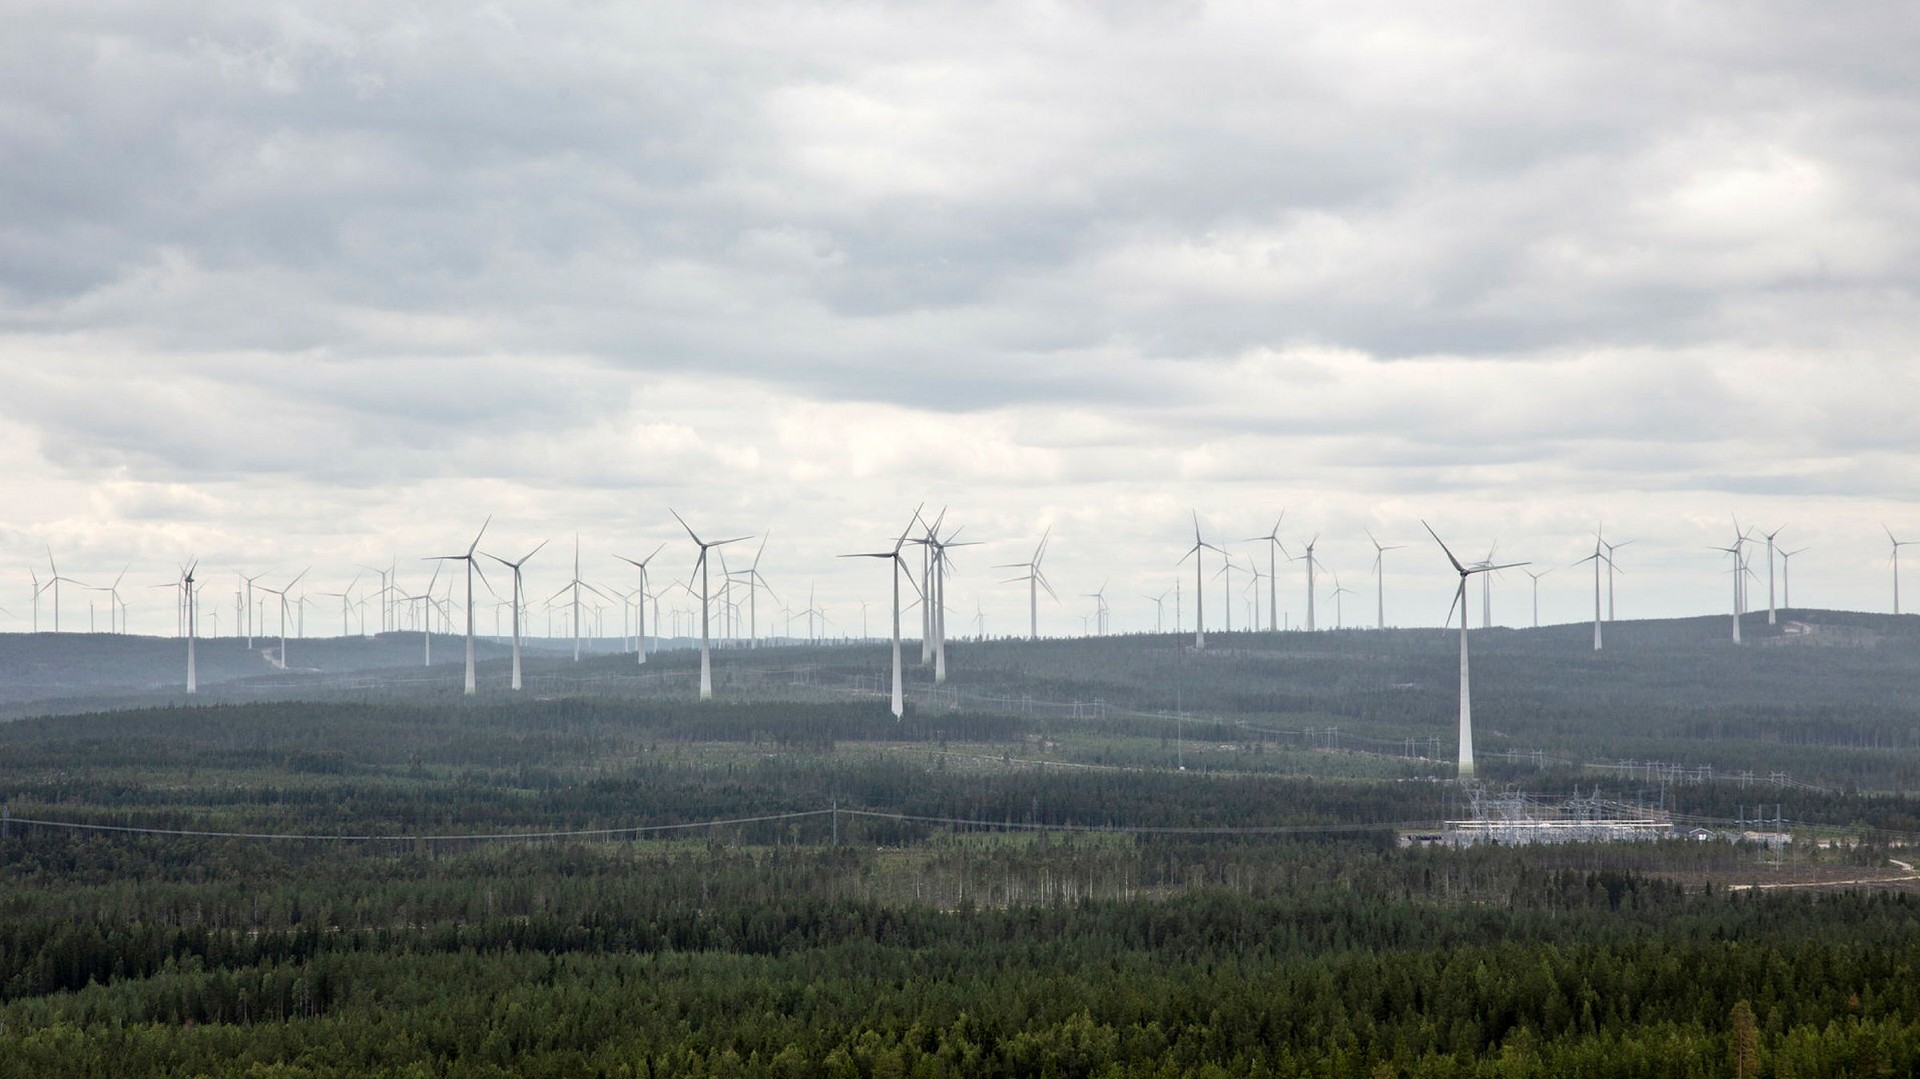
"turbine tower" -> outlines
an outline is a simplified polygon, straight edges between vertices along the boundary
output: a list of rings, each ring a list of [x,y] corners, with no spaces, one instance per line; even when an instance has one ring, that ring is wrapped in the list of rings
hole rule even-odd
[[[1025,582],[1029,584],[1030,614],[1030,640],[1037,640],[1037,594],[1043,587],[1056,602],[1060,601],[1041,570],[1041,562],[1050,537],[1050,525],[1044,532],[1032,556],[1027,562],[1011,564],[1000,564],[993,568],[1020,568],[1028,571],[1025,576],[1006,580],[1001,583],[1016,583]]]
[[[1341,602],[1341,596],[1348,594],[1358,594],[1352,590],[1345,588],[1340,583],[1336,572],[1333,576],[1335,588],[1330,594],[1336,603],[1336,630],[1343,629],[1343,606]]]
[[[522,571],[525,564],[547,544],[548,540],[543,539],[538,545],[517,561],[509,561],[496,555],[486,555],[512,570],[512,655],[511,688],[514,692],[523,689],[522,670],[522,628],[523,584]]]
[[[892,653],[890,710],[897,720],[903,716],[904,707],[901,630],[900,578],[907,570],[901,551],[912,528],[911,520],[890,551],[849,554],[840,557],[866,557],[890,560],[892,595]],[[1037,574],[1038,551],[1036,551],[1033,572]],[[907,580],[918,590],[910,575]],[[913,520],[918,520],[917,509]]]
[[[1205,644],[1204,631],[1204,583],[1200,552],[1204,549],[1226,554],[1219,548],[1203,540],[1198,522],[1196,509],[1193,513],[1195,543],[1176,564],[1184,563],[1189,558],[1193,558],[1195,562],[1196,596],[1196,623],[1194,649],[1198,650],[1203,649]]]
[[[1383,559],[1385,551],[1402,549],[1404,545],[1383,545],[1371,534],[1370,530],[1366,530],[1366,534],[1376,550],[1376,556],[1373,566],[1373,570],[1376,577],[1377,613],[1377,628],[1384,631],[1384,582]]]
[[[1278,531],[1284,520],[1284,509],[1269,533],[1263,536],[1252,537],[1242,542],[1264,542],[1269,545],[1270,567],[1267,575],[1269,587],[1269,630],[1276,633],[1279,628],[1279,610],[1277,604],[1277,561],[1279,555],[1286,555],[1291,562],[1292,556],[1286,550],[1278,535]]]
[[[1462,780],[1471,779],[1475,772],[1471,719],[1468,637],[1467,588],[1468,578],[1475,573],[1484,573],[1499,569],[1528,565],[1524,562],[1501,565],[1489,565],[1463,566],[1425,521],[1423,525],[1441,548],[1460,577],[1453,605],[1458,607],[1461,613],[1460,634],[1460,673],[1458,777]],[[1451,621],[1453,608],[1451,606],[1447,620]]]
[[[671,507],[671,513],[699,548],[699,552],[694,573],[700,577],[701,633],[699,700],[709,700],[712,696],[710,649],[710,624],[711,602],[709,591],[709,551],[713,548],[751,538],[747,536],[734,537],[717,541],[703,541]],[[689,590],[691,585],[691,576],[688,583]]]
[[[189,696],[197,694],[196,640],[197,632],[195,621],[196,598],[195,593],[195,572],[197,565],[196,559],[184,569],[182,577],[183,600],[187,614],[187,645],[186,692]]]

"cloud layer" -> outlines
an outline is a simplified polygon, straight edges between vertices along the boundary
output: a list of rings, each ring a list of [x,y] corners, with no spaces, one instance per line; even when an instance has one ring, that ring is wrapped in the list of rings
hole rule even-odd
[[[672,538],[669,504],[739,531],[775,530],[767,558],[796,590],[810,581],[841,611],[885,591],[833,557],[887,534],[917,502],[950,503],[987,546],[955,597],[1009,631],[1023,599],[984,567],[1019,558],[1053,524],[1063,593],[1115,581],[1117,627],[1148,625],[1194,505],[1222,536],[1261,533],[1284,506],[1296,541],[1323,531],[1349,588],[1373,561],[1362,527],[1398,542],[1420,538],[1419,519],[1546,564],[1578,558],[1600,520],[1637,535],[1636,615],[1718,609],[1723,589],[1710,553],[1736,512],[1793,529],[1822,552],[1801,564],[1807,603],[1883,607],[1884,519],[1899,527],[1919,475],[1913,457],[1920,99],[1910,67],[1920,28],[1901,5],[1604,5],[1526,12],[1501,4],[1103,4],[419,5],[211,3],[24,6],[0,46],[0,301],[0,462],[10,477],[0,604],[23,614],[26,567],[49,543],[100,573],[185,557],[351,576],[355,563],[438,550],[494,512],[516,547],[578,530],[596,560]],[[1387,581],[1393,621],[1434,622],[1446,607],[1430,551],[1407,551]],[[1543,591],[1543,616],[1580,618],[1580,593]],[[1049,615],[1057,632],[1080,627],[1072,605]]]

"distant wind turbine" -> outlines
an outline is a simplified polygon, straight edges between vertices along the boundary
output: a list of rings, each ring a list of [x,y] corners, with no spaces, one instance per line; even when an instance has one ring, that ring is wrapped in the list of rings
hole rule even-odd
[[[1304,547],[1304,554],[1293,560],[1306,562],[1307,578],[1307,600],[1305,629],[1309,632],[1316,631],[1315,598],[1316,587],[1315,578],[1317,563],[1315,549],[1320,535],[1316,534]]]
[[[73,584],[78,587],[88,588],[83,582],[66,577],[59,572],[49,545],[47,550],[51,576],[46,587],[51,587],[53,594],[53,632],[60,633],[60,620],[61,606],[59,585],[63,582]]]
[[[1336,572],[1333,577],[1335,587],[1330,594],[1336,603],[1336,630],[1343,629],[1343,607],[1341,601],[1342,596],[1348,594],[1358,594],[1352,590],[1344,588],[1340,583]]]
[[[1775,584],[1774,580],[1776,548],[1775,539],[1785,526],[1768,533],[1763,533],[1767,546],[1768,574],[1768,625],[1777,625],[1777,610],[1775,602]]]
[[[1204,586],[1201,550],[1212,550],[1225,556],[1225,552],[1216,546],[1206,542],[1202,537],[1197,518],[1197,511],[1193,511],[1193,519],[1195,543],[1176,564],[1183,563],[1189,558],[1193,558],[1195,563],[1196,595],[1196,624],[1194,648],[1198,650],[1204,648]]]
[[[513,613],[511,622],[512,636],[512,655],[511,688],[514,692],[523,689],[522,668],[522,650],[523,566],[550,541],[544,539],[518,561],[509,561],[496,555],[486,555],[510,569],[512,576],[512,591],[511,604]]]
[[[1745,570],[1738,541],[1734,546],[1710,548],[1731,555],[1734,561],[1732,572],[1733,580],[1732,642],[1737,645],[1742,643],[1741,628],[1741,606],[1740,597],[1742,586],[1742,576]]]
[[[637,638],[637,666],[647,663],[645,614],[648,597],[649,573],[649,564],[664,548],[664,542],[643,559],[636,560],[616,555],[617,559],[637,568],[640,573],[639,588],[640,592],[638,633]],[[657,606],[656,600],[656,620],[655,630],[658,631]],[[755,566],[759,562],[756,555]]]
[[[1896,539],[1888,527],[1882,524],[1891,544],[1891,553],[1890,564],[1892,568],[1893,594],[1893,614],[1901,614],[1899,590],[1899,564],[1898,560],[1899,550],[1902,546],[1912,545],[1920,541],[1903,541]],[[56,588],[56,613],[55,628],[58,629],[58,594]]]
[[[1403,549],[1404,545],[1383,545],[1371,534],[1370,530],[1365,530],[1369,540],[1376,549],[1376,557],[1372,566],[1376,579],[1377,613],[1377,628],[1384,631],[1384,552],[1391,550]]]
[[[1604,542],[1596,535],[1596,544],[1592,554],[1574,563],[1575,566],[1592,561],[1594,568],[1594,609],[1593,632],[1593,651],[1603,650],[1601,571],[1601,565],[1609,559],[1603,552]]]
[[[1284,509],[1269,533],[1263,536],[1252,537],[1242,542],[1264,542],[1268,544],[1270,564],[1267,575],[1269,592],[1268,600],[1269,610],[1269,630],[1276,633],[1279,628],[1279,610],[1277,604],[1277,564],[1279,555],[1285,555],[1292,561],[1292,556],[1286,550],[1278,535],[1278,531],[1284,520]]]
[[[904,706],[901,633],[900,578],[907,570],[901,551],[912,528],[912,522],[897,539],[891,550],[880,552],[864,552],[840,556],[889,559],[892,593],[892,635],[891,639],[892,653],[890,709],[896,720],[904,715]],[[1034,573],[1037,573],[1038,552],[1036,552]],[[913,583],[910,575],[908,583]]]
[[[1459,576],[1459,582],[1454,602],[1461,612],[1458,777],[1463,780],[1470,779],[1475,771],[1471,717],[1468,638],[1467,583],[1471,575],[1500,569],[1528,565],[1524,562],[1501,565],[1463,566],[1425,521],[1423,525],[1441,548]],[[1451,606],[1448,618],[1452,617]]]
[[[1789,610],[1793,609],[1790,596],[1790,558],[1811,549],[1805,547],[1791,551],[1784,551],[1780,553],[1782,596],[1782,606]]]
[[[699,548],[699,553],[694,572],[700,577],[701,636],[699,698],[704,701],[712,698],[710,651],[710,626],[711,598],[709,588],[709,551],[713,548],[753,538],[749,536],[741,536],[715,541],[703,541],[671,507],[671,513]]]
[[[485,521],[466,551],[462,554],[442,556],[431,556],[430,561],[463,561],[466,565],[465,619],[466,625],[464,695],[471,696],[476,694],[475,628],[474,624],[475,602],[473,587],[474,574],[479,573],[484,584],[485,580],[484,573],[479,571],[475,553],[479,542],[490,522],[490,515]]]
[[[1538,606],[1538,583],[1541,578],[1553,572],[1552,568],[1536,573],[1530,570],[1524,570],[1532,580],[1532,627],[1537,629],[1539,625]]]
[[[1037,640],[1037,601],[1038,591],[1044,588],[1055,602],[1059,602],[1058,597],[1042,572],[1041,565],[1050,537],[1050,525],[1045,531],[1028,562],[998,565],[993,568],[1019,568],[1028,571],[1024,576],[1007,580],[1001,583],[1017,583],[1024,582],[1029,584],[1030,614],[1030,631],[1029,640]]]

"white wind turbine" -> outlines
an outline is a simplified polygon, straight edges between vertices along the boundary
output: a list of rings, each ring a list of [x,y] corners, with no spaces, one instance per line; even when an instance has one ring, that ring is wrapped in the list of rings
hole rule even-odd
[[[1391,550],[1403,549],[1404,545],[1383,545],[1371,534],[1370,530],[1365,530],[1370,541],[1376,550],[1376,557],[1372,568],[1376,579],[1377,615],[1377,629],[1384,630],[1384,552]]]
[[[442,566],[436,564],[426,589],[423,593],[415,595],[401,595],[397,597],[400,602],[420,604],[420,615],[418,620],[423,636],[423,666],[431,667],[432,613],[433,598],[432,593]]]
[[[890,708],[896,719],[903,717],[904,707],[901,633],[900,577],[908,571],[901,551],[912,528],[912,522],[898,538],[890,551],[849,554],[840,557],[864,557],[888,559],[890,563],[892,594],[892,655]],[[1037,574],[1038,552],[1036,550],[1033,573]],[[913,583],[909,575],[909,584]]]
[[[350,614],[352,609],[351,596],[352,590],[362,574],[357,573],[345,590],[338,593],[321,592],[314,594],[322,597],[335,598],[341,598],[342,630],[342,640],[350,635]]]
[[[1601,565],[1608,560],[1608,555],[1603,553],[1604,541],[1596,535],[1596,544],[1592,554],[1576,562],[1574,566],[1592,561],[1594,568],[1594,598],[1593,651],[1603,650],[1601,575]]]
[[[1610,622],[1615,620],[1615,601],[1614,576],[1617,566],[1614,553],[1618,548],[1633,544],[1634,540],[1622,541],[1618,543],[1606,542],[1597,531],[1595,536],[1606,549],[1607,583],[1606,581],[1607,607],[1606,620]]]
[[[1712,547],[1710,548],[1733,556],[1733,583],[1732,642],[1737,645],[1742,643],[1741,628],[1741,617],[1742,613],[1740,599],[1742,582],[1741,578],[1746,568],[1742,560],[1739,542],[1736,539],[1736,545],[1728,547]]]
[[[310,566],[297,574],[283,588],[275,589],[262,585],[260,590],[278,596],[280,613],[279,626],[279,665],[283,671],[289,669],[287,649],[287,620],[289,605],[288,594],[297,582],[304,577]]]
[[[1156,611],[1155,634],[1163,633],[1164,600],[1172,589],[1167,589],[1157,596],[1142,595],[1142,597],[1154,603]]]
[[[1793,609],[1790,596],[1790,558],[1811,548],[1801,548],[1793,551],[1784,551],[1780,553],[1782,596],[1782,606],[1789,610]]]
[[[758,567],[771,533],[770,528],[762,537],[762,541],[747,569],[737,574],[748,587],[749,648],[758,648],[757,615],[757,590],[764,586],[776,603],[779,599],[759,571]],[[642,566],[643,578],[646,572]]]
[[[649,564],[666,545],[662,543],[644,559],[636,560],[617,555],[613,557],[637,568],[640,574],[639,588],[637,650],[637,665],[643,665],[647,662],[646,641],[646,604],[648,600]],[[655,617],[657,633],[657,598]]]
[[[1902,541],[1897,539],[1887,526],[1883,525],[1891,544],[1891,553],[1890,564],[1892,568],[1893,590],[1893,614],[1900,615],[1899,578],[1899,570],[1898,553],[1901,546],[1912,545],[1920,541]],[[58,628],[57,608],[58,596],[56,588],[56,632]]]
[[[1470,779],[1475,772],[1471,718],[1468,635],[1467,588],[1468,577],[1476,573],[1485,573],[1493,570],[1528,565],[1524,562],[1501,565],[1463,566],[1425,521],[1423,525],[1441,548],[1460,578],[1454,601],[1461,613],[1458,777],[1463,780]],[[1451,621],[1452,607],[1447,618]]]
[[[32,625],[34,633],[38,634],[38,619],[40,595],[47,586],[43,585],[40,581],[35,570],[30,567],[30,575],[33,584],[32,601]]]
[[[945,585],[951,570],[951,559],[947,552],[954,547],[979,545],[979,541],[957,541],[961,529],[957,528],[943,539],[938,531],[946,513],[944,509],[931,525],[927,526],[925,538],[911,541],[923,545],[930,555],[932,569],[928,577],[930,591],[922,593],[922,597],[932,609],[928,623],[932,628],[932,645],[936,684],[944,683],[946,676],[945,621],[947,611]]]
[[[1767,546],[1768,574],[1768,625],[1777,625],[1777,610],[1775,602],[1775,584],[1774,580],[1776,547],[1775,538],[1785,528],[1782,526],[1769,533],[1763,533]]]
[[[1223,608],[1224,612],[1223,633],[1231,634],[1231,611],[1233,603],[1233,594],[1231,580],[1231,573],[1234,567],[1231,556],[1228,552],[1221,550],[1223,564],[1213,577],[1223,579]]]
[[[1268,598],[1269,610],[1269,630],[1276,633],[1279,628],[1279,609],[1277,605],[1277,563],[1279,555],[1285,555],[1291,562],[1292,556],[1286,550],[1278,535],[1278,530],[1284,520],[1284,509],[1267,535],[1250,538],[1242,542],[1264,542],[1268,544],[1270,563],[1267,575],[1269,594]]]
[[[562,595],[571,593],[570,609],[574,642],[573,661],[579,662],[581,655],[581,638],[583,625],[580,592],[583,588],[605,599],[610,599],[603,592],[581,579],[579,557],[579,538],[576,534],[574,567],[573,576],[569,583],[548,598],[548,603]]]
[[[490,522],[490,515],[485,521],[466,551],[462,554],[443,556],[431,556],[426,560],[439,561],[463,561],[466,565],[465,619],[466,625],[464,694],[470,697],[477,692],[476,677],[475,634],[474,618],[475,609],[473,581],[477,572],[485,584],[484,572],[479,571],[475,553],[479,542]],[[487,584],[491,594],[491,585]]]
[[[703,700],[712,699],[710,653],[710,623],[711,601],[709,590],[709,551],[713,548],[751,538],[751,536],[742,536],[716,541],[703,541],[671,507],[671,513],[700,549],[695,569],[701,581],[700,596],[701,644],[699,698]]]
[[[511,690],[518,691],[523,688],[522,669],[522,648],[523,566],[550,541],[545,539],[517,561],[509,561],[496,555],[486,555],[510,569],[512,576],[512,655]]]
[[[1551,573],[1554,570],[1550,568],[1535,574],[1532,570],[1523,570],[1532,580],[1532,627],[1537,629],[1539,625],[1538,614],[1538,583],[1541,578]]]
[[[253,649],[254,633],[254,620],[255,606],[253,596],[255,582],[266,575],[267,570],[248,577],[236,569],[236,576],[245,584],[245,609],[244,613],[246,646],[249,651]],[[241,627],[236,623],[236,635]],[[264,631],[264,625],[260,628]]]
[[[1028,571],[1025,576],[1008,580],[1001,583],[1014,583],[1025,582],[1029,584],[1030,602],[1030,640],[1037,640],[1037,594],[1043,587],[1058,604],[1058,597],[1047,581],[1040,565],[1050,538],[1050,526],[1044,532],[1032,556],[1027,562],[997,565],[993,568],[1021,568]]]
[[[1195,562],[1196,596],[1196,624],[1194,648],[1198,650],[1204,648],[1204,587],[1201,550],[1212,550],[1225,556],[1225,552],[1216,546],[1206,542],[1202,537],[1197,518],[1197,511],[1193,511],[1193,518],[1195,543],[1176,564],[1184,563],[1188,558],[1193,558]]]
[[[1315,549],[1319,537],[1317,533],[1305,546],[1303,555],[1293,560],[1298,561],[1305,561],[1307,576],[1307,600],[1305,630],[1312,633],[1316,629],[1315,598],[1316,587],[1315,574],[1317,563]]]
[[[47,549],[51,575],[46,587],[51,587],[53,594],[53,632],[60,633],[60,617],[61,609],[59,585],[63,582],[73,584],[78,587],[88,588],[84,583],[64,576],[58,571],[49,545]]]
[[[1336,630],[1343,629],[1343,610],[1341,598],[1344,594],[1358,594],[1352,590],[1344,588],[1340,583],[1336,572],[1333,577],[1335,587],[1330,594],[1336,603]]]
[[[91,590],[108,592],[109,601],[109,633],[126,634],[126,605],[119,591],[119,586],[130,568],[130,564],[121,571],[110,586],[92,588]]]
[[[182,581],[183,600],[187,615],[187,646],[186,693],[190,695],[197,694],[196,644],[197,630],[195,619],[197,598],[195,591],[195,572],[197,565],[196,559],[183,570]]]
[[[1082,598],[1093,598],[1095,602],[1094,627],[1096,635],[1104,635],[1108,633],[1110,609],[1104,591],[1108,582],[1104,580],[1100,588],[1093,593],[1082,594]]]

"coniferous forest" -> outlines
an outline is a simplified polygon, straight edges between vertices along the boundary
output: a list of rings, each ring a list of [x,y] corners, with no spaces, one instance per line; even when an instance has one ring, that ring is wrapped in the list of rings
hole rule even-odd
[[[1682,622],[1593,660],[1565,653],[1550,633],[1493,635],[1485,649],[1483,777],[1489,789],[1640,804],[1716,834],[1712,839],[1454,847],[1407,842],[1469,812],[1471,793],[1452,778],[1446,638],[1413,634],[1225,637],[1200,656],[1160,638],[956,646],[951,698],[924,692],[902,721],[850,685],[885,668],[879,647],[723,654],[719,700],[699,704],[670,679],[690,657],[666,654],[643,677],[617,655],[589,661],[575,690],[462,698],[444,683],[350,691],[326,683],[271,699],[154,697],[99,710],[61,709],[0,725],[0,1074],[42,1076],[909,1076],[1040,1075],[1787,1076],[1911,1074],[1920,1063],[1920,904],[1907,848],[1917,825],[1903,779],[1920,763],[1920,722],[1908,693],[1920,639],[1885,627],[1874,648],[1760,648],[1734,655]],[[1790,843],[1737,838],[1762,803]],[[1688,770],[1634,774],[1619,759],[1658,755]]]

